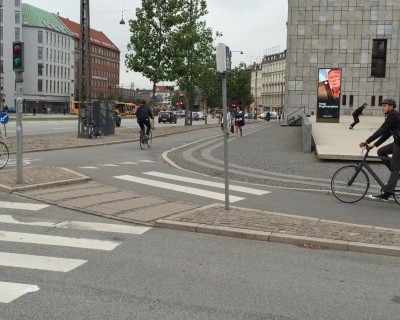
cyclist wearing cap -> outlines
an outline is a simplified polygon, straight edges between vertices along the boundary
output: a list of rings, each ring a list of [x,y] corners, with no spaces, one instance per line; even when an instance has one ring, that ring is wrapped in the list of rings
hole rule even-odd
[[[395,110],[396,106],[396,101],[392,99],[384,99],[381,104],[382,108],[382,112],[385,116],[385,120],[381,127],[364,142],[361,142],[359,146],[363,148],[375,140],[378,139],[371,147],[377,147],[387,140],[391,136],[393,136],[394,142],[379,148],[377,151],[378,156],[381,157],[382,162],[388,167],[391,172],[389,179],[382,193],[380,194],[370,196],[371,198],[378,199],[385,201],[394,194],[394,191],[399,177],[400,167],[400,113]],[[389,158],[389,154],[393,155],[391,159]]]

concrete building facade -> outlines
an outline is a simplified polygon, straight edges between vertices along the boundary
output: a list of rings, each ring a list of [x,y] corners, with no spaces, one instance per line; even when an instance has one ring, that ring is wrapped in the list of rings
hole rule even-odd
[[[263,107],[263,112],[274,111],[279,112],[283,109],[284,103],[285,71],[286,73],[286,51],[278,53],[264,56],[261,63],[262,71],[262,84],[261,99]]]
[[[400,83],[400,0],[300,0],[288,2],[287,42],[285,104],[285,122],[287,114],[296,113],[300,108],[305,108],[307,113],[316,113],[317,103],[318,72],[320,68],[341,68],[340,114],[351,114],[353,110],[364,102],[370,104],[364,114],[375,115],[381,115],[379,104],[383,98],[390,97],[399,101]]]
[[[68,110],[73,93],[74,85],[74,43],[72,34],[66,26],[53,14],[25,3],[22,6],[22,14],[23,36],[25,51],[25,65],[23,87],[23,112],[32,112],[35,107],[37,111],[61,113],[64,109]]]

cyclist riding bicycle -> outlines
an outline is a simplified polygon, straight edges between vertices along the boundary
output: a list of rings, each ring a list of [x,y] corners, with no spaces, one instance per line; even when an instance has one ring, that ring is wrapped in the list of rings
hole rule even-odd
[[[388,181],[383,189],[383,193],[375,195],[370,195],[371,198],[387,201],[394,194],[396,185],[399,178],[400,166],[400,113],[395,110],[396,106],[396,101],[392,99],[385,99],[381,102],[382,112],[385,116],[385,120],[381,127],[364,142],[359,143],[359,147],[365,147],[375,140],[378,139],[371,147],[377,147],[386,141],[391,136],[393,136],[394,142],[379,148],[377,151],[378,156],[381,157],[382,162],[388,167],[391,173]],[[389,158],[389,154],[392,154],[392,159]]]
[[[137,121],[141,129],[141,132],[145,132],[144,129],[145,125],[146,127],[146,137],[148,140],[150,133],[151,129],[151,125],[150,118],[153,119],[153,115],[151,109],[147,106],[146,105],[146,101],[142,100],[136,112]]]

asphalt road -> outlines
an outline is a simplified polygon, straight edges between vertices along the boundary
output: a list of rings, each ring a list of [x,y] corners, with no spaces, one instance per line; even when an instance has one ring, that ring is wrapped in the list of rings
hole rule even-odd
[[[53,207],[49,207],[35,212],[11,209],[2,210],[1,219],[8,214],[19,224],[0,223],[1,237],[16,232],[22,237],[40,236],[50,238],[49,243],[39,244],[9,241],[2,241],[2,254],[29,254],[25,261],[26,267],[14,267],[4,266],[5,261],[0,261],[0,281],[31,284],[29,291],[10,303],[0,303],[1,318],[9,320],[32,319],[48,320],[119,319],[278,319],[288,320],[301,319],[398,319],[399,290],[398,277],[398,258],[360,254],[333,250],[314,250],[281,244],[254,241],[154,228],[142,234],[127,234],[44,226],[43,223],[54,223],[59,226],[69,222],[80,221],[109,224],[113,221]],[[29,264],[31,257],[43,256],[84,261],[82,265],[67,272],[40,270]],[[88,240],[119,243],[113,250],[98,250],[68,247],[65,241],[71,238],[80,239],[79,243]],[[27,201],[10,195],[5,199],[1,193],[0,200]],[[57,245],[53,237],[63,237],[65,243]],[[53,265],[48,262],[45,267]]]
[[[34,290],[9,303],[0,303],[0,317],[9,320],[32,319],[48,320],[61,319],[230,319],[398,319],[398,307],[400,300],[398,277],[398,258],[329,250],[308,249],[282,244],[254,241],[154,228],[140,235],[54,227],[73,221],[104,223],[116,223],[109,220],[49,206],[36,212],[2,207],[0,217],[9,216],[19,224],[0,222],[0,238],[15,232],[29,236],[34,235],[118,242],[118,246],[110,251],[93,250],[55,245],[54,240],[47,244],[36,244],[13,241],[1,241],[1,254],[8,253],[85,260],[84,264],[68,272],[60,272],[5,266],[0,267],[0,281],[31,284],[38,287]],[[213,182],[222,182],[217,178],[198,174],[210,174],[211,165],[218,166],[221,135],[220,129],[215,128],[154,139],[152,149],[140,150],[138,142],[104,146],[24,154],[25,161],[35,166],[58,166],[67,167],[90,176],[96,181],[145,194],[202,204],[217,202],[197,194],[191,194],[115,179],[116,175],[127,174],[147,179],[145,172],[165,173]],[[250,195],[234,204],[274,211],[328,217],[340,220],[396,226],[398,215],[397,205],[366,201],[351,205],[342,204],[331,196],[313,192],[302,192],[277,188],[273,186],[244,183],[243,175],[232,173],[230,183],[271,192],[263,195]],[[297,168],[293,175],[306,176],[314,164],[304,162],[312,156],[293,149],[287,158],[271,147],[280,145],[283,149],[300,148],[295,141],[277,140],[292,135],[297,138],[296,128],[282,128],[271,123],[260,122],[254,125],[246,125],[244,138],[230,138],[230,161],[240,166],[240,171],[251,173],[253,164],[264,161],[266,170],[269,166],[282,169],[277,173],[285,173],[284,166]],[[165,162],[161,154],[173,148],[182,155],[180,165],[186,165],[196,173],[185,172],[174,168]],[[31,202],[16,196],[0,193],[0,202]],[[187,150],[213,140],[194,152]],[[190,146],[184,146],[200,139],[208,139]],[[200,165],[192,160],[204,160],[205,165]],[[339,164],[324,163],[329,167]],[[155,177],[160,182],[167,179]],[[10,260],[0,259],[0,264]],[[188,187],[189,183],[178,182]]]

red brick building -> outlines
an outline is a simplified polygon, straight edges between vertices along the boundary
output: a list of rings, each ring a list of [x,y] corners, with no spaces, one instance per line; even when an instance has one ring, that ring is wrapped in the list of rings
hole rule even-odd
[[[92,81],[92,98],[95,99],[109,98],[117,100],[118,94],[120,62],[120,51],[113,43],[103,32],[92,29],[90,29],[91,47],[91,59]],[[74,22],[66,18],[58,16],[58,17],[69,29],[74,34],[75,42],[75,82],[74,99],[78,101],[79,93],[79,88],[80,72],[79,68],[80,62],[80,24]]]

